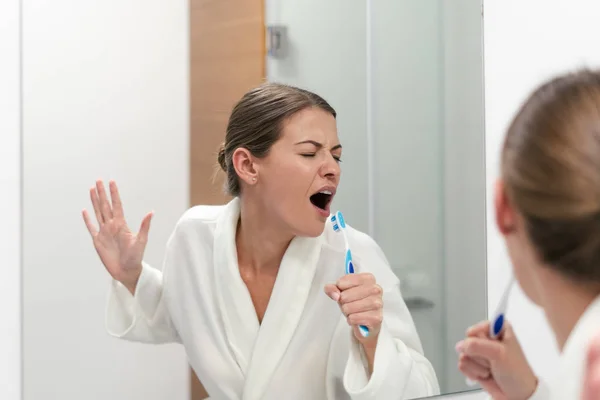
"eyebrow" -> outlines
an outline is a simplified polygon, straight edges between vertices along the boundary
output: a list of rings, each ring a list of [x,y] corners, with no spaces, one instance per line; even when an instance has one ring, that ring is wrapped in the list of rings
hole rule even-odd
[[[313,140],[308,140],[300,142],[299,142],[294,145],[309,144],[311,144],[318,148],[322,148],[323,146],[322,144]],[[332,151],[343,148],[341,144],[337,144],[330,149]]]

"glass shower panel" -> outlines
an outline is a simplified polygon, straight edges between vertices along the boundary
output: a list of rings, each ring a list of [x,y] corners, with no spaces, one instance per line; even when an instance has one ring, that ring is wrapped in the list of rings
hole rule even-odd
[[[341,210],[351,226],[366,232],[368,227],[367,202],[367,182],[366,121],[366,38],[365,34],[366,20],[366,10],[364,1],[320,0],[266,0],[266,27],[284,27],[286,33],[284,53],[280,58],[267,55],[267,80],[294,85],[316,92],[323,97],[336,109],[339,135],[343,147],[341,184],[332,208]]]
[[[443,50],[441,40],[441,16],[440,3],[436,1],[392,0],[371,1],[370,39],[371,81],[370,97],[373,118],[368,131],[373,143],[373,167],[370,172],[373,185],[372,197],[373,211],[372,233],[386,254],[394,271],[401,280],[403,295],[415,321],[427,357],[433,364],[444,393],[444,323],[443,158]]]

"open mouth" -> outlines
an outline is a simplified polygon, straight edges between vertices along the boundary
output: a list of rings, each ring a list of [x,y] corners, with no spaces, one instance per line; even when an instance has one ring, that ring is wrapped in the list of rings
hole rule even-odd
[[[329,211],[329,206],[333,198],[333,194],[332,191],[326,190],[321,190],[310,197],[311,203],[316,207],[324,211]]]

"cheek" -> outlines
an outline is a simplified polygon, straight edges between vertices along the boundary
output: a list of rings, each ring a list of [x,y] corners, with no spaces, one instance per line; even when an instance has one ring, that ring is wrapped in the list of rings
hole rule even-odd
[[[307,167],[299,163],[289,161],[285,162],[281,162],[269,168],[268,174],[265,174],[265,181],[267,181],[269,187],[277,191],[282,196],[291,196],[306,195],[310,190],[312,182],[314,179],[314,173]]]
[[[277,209],[286,214],[298,207],[299,202],[306,200],[311,187],[312,180],[308,174],[296,165],[288,163],[281,163],[275,168],[269,169],[268,173],[264,173],[264,189],[261,194],[264,198],[265,202],[270,205],[271,209]]]

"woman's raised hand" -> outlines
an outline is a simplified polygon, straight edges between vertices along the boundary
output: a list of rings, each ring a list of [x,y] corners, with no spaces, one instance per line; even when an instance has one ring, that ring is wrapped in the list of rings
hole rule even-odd
[[[153,213],[149,213],[143,218],[139,232],[135,234],[128,227],[124,217],[123,208],[116,183],[112,180],[109,184],[111,202],[109,202],[103,183],[99,180],[90,190],[90,195],[99,228],[94,225],[87,211],[83,210],[83,218],[88,230],[92,237],[94,246],[105,268],[114,279],[121,282],[133,295],[142,269],[142,262],[145,248],[148,238],[148,234]]]

